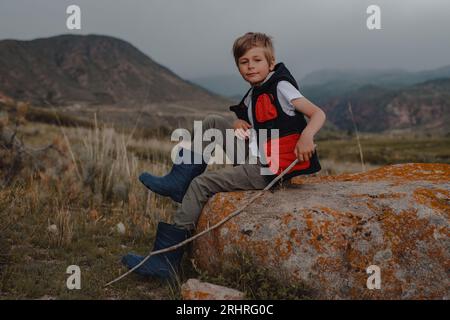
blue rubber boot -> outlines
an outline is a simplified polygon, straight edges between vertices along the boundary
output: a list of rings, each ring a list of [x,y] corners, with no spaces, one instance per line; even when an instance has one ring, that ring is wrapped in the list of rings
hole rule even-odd
[[[134,271],[134,272],[143,276],[152,276],[164,279],[169,279],[173,278],[179,268],[184,251],[184,246],[175,250],[153,256],[152,256],[141,266]],[[178,228],[173,225],[162,222],[159,222],[153,251],[163,249],[177,244],[183,241],[189,237],[190,233],[188,230]],[[134,267],[142,261],[145,257],[130,253],[122,258],[122,263],[130,269]]]
[[[192,180],[205,171],[207,164],[202,160],[202,164],[194,164],[194,152],[183,148],[179,151],[179,156],[182,160],[183,152],[191,152],[191,164],[187,164],[183,163],[179,164],[174,164],[170,172],[166,175],[162,177],[155,176],[148,173],[147,172],[143,173],[139,176],[139,180],[149,189],[163,196],[168,196],[176,202],[181,203],[184,196]]]

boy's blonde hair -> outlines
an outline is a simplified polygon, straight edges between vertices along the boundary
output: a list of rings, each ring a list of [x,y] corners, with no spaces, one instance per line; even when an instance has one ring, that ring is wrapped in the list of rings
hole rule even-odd
[[[243,56],[248,50],[254,47],[262,47],[264,50],[265,56],[269,64],[270,64],[272,60],[275,60],[275,54],[272,42],[272,38],[264,33],[259,33],[249,32],[236,39],[233,45],[233,49],[232,49],[236,65],[239,66],[238,62],[239,58]]]

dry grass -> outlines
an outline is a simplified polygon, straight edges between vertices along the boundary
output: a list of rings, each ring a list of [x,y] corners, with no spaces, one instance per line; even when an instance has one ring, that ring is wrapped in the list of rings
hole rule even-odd
[[[184,279],[198,275],[197,271],[190,269],[189,263],[184,263],[185,273],[171,286],[155,280],[145,281],[133,275],[104,290],[103,285],[125,271],[119,262],[122,255],[130,251],[145,255],[152,246],[157,223],[161,220],[171,222],[175,207],[172,201],[147,191],[136,178],[145,170],[162,176],[170,167],[170,153],[173,143],[163,141],[159,138],[136,139],[125,132],[117,132],[114,128],[100,125],[93,119],[94,127],[60,127],[45,123],[25,123],[19,126],[18,134],[28,146],[38,148],[52,141],[60,152],[50,152],[42,159],[38,170],[26,165],[10,186],[0,190],[0,299],[15,299],[49,297],[61,299],[170,299],[179,298],[179,287]],[[347,172],[360,172],[359,152],[354,141],[320,141],[319,148],[323,170],[321,174],[337,174]],[[245,288],[255,297],[296,295],[297,287],[287,292],[279,291],[271,293],[271,283],[266,283],[263,291],[255,291],[252,280],[266,278],[266,273],[252,275],[245,271],[239,271],[232,274],[247,276],[246,281],[233,286]],[[66,267],[72,264],[79,265],[82,271],[82,290],[69,291],[66,287]],[[364,159],[371,159],[387,146],[381,138],[375,141],[362,137],[361,143],[364,148]],[[117,226],[120,222],[125,226],[124,232],[118,232]],[[365,162],[366,170],[376,167]],[[4,127],[8,122],[3,114]],[[396,145],[401,146],[401,142],[396,140]],[[424,149],[420,143],[417,148]]]
[[[121,256],[130,251],[145,253],[151,248],[156,225],[161,220],[170,221],[175,206],[169,200],[148,192],[136,178],[143,170],[162,175],[169,167],[169,162],[152,162],[139,158],[127,148],[127,135],[117,133],[114,129],[97,125],[93,129],[81,128],[60,128],[46,124],[29,123],[20,127],[18,133],[28,146],[39,146],[53,139],[62,151],[41,159],[41,169],[36,172],[25,166],[10,187],[0,190],[0,228],[1,232],[0,247],[0,293],[5,298],[38,298],[44,296],[60,298],[170,298],[169,287],[158,281],[136,286],[136,277],[130,277],[122,284],[106,290],[101,289],[103,285],[124,270],[119,261]],[[83,275],[83,291],[69,291],[65,286],[65,270],[69,264],[80,265]],[[129,140],[129,144],[145,148],[145,142]],[[125,227],[125,233],[117,232],[117,226],[121,222]]]
[[[362,170],[362,172],[364,172],[366,171],[363,152],[357,127],[352,110],[351,103],[348,103],[348,106],[352,121],[356,137],[360,158]]]
[[[49,220],[48,226],[47,230],[49,235],[49,243],[51,247],[66,247],[72,242],[73,232],[73,224],[71,220],[71,211],[67,208],[59,208],[56,213],[54,219],[53,223]]]

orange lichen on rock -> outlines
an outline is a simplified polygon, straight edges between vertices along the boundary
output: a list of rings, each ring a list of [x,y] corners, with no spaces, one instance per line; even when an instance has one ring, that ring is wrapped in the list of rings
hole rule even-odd
[[[450,165],[446,164],[432,163],[408,163],[406,164],[399,164],[386,166],[366,172],[360,173],[344,174],[333,176],[312,177],[306,176],[299,176],[292,179],[292,184],[314,183],[318,183],[326,181],[367,181],[394,180],[412,181],[417,180],[437,182],[445,182],[450,180]]]
[[[415,190],[414,195],[415,199],[420,203],[424,204],[433,208],[440,211],[448,216],[450,213],[450,191],[443,189],[431,189],[419,188]]]
[[[310,287],[316,298],[335,299],[444,299],[449,297],[448,272],[450,267],[449,224],[450,166],[443,164],[406,164],[389,166],[358,174],[348,174],[332,177],[309,177],[295,178],[296,182],[290,187],[267,192],[238,215],[214,231],[194,241],[194,257],[198,267],[214,274],[222,264],[231,262],[237,248],[250,253],[254,261],[274,271],[274,275],[287,274],[291,280]],[[255,191],[218,193],[205,206],[199,220],[197,228],[199,232],[216,223],[246,203],[253,196]],[[368,275],[365,270],[371,265],[378,265],[381,271],[382,284],[380,290],[369,290],[366,285]]]

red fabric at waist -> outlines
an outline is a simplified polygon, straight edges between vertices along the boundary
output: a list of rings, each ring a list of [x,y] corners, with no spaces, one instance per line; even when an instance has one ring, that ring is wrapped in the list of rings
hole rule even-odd
[[[291,164],[297,157],[294,152],[297,143],[301,135],[297,133],[289,135],[276,139],[272,139],[268,141],[264,144],[264,151],[266,156],[267,162],[271,171],[275,174],[279,174]],[[300,162],[291,169],[288,173],[299,170],[305,169],[310,166],[310,160],[306,161]]]

